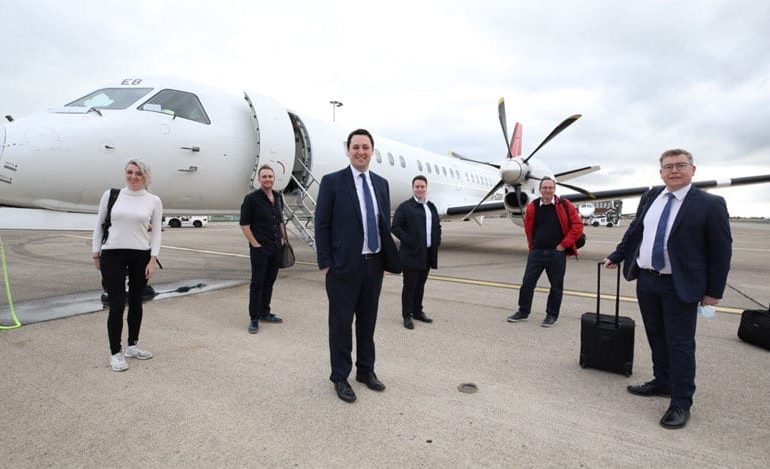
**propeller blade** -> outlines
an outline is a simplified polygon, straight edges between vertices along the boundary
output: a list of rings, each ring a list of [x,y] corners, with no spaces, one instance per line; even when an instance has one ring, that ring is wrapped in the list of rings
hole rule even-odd
[[[595,195],[589,191],[588,191],[577,186],[572,185],[565,183],[553,181],[558,185],[568,188],[585,195],[591,199],[596,199]],[[526,179],[542,180],[542,178],[534,176],[528,174]]]
[[[454,157],[458,159],[475,163],[486,165],[493,167],[497,169],[500,169],[500,165],[488,162],[476,160],[464,156],[456,152],[450,150],[449,154]]]
[[[499,118],[504,136],[505,143],[508,150],[507,158],[509,159],[511,158],[510,147],[510,143],[508,138],[507,125],[507,121],[506,117],[504,97],[500,97],[498,104],[498,110]]]
[[[525,163],[541,148],[552,139],[572,124],[582,116],[580,114],[576,114],[567,118],[554,129],[535,149],[524,161]]]
[[[556,182],[556,184],[573,190],[577,192],[581,193],[587,196],[592,199],[596,198],[594,194],[591,192],[576,186],[564,183]]]
[[[506,183],[502,180],[500,180],[482,199],[463,219],[463,221],[469,220],[473,213],[490,197],[502,187]]]

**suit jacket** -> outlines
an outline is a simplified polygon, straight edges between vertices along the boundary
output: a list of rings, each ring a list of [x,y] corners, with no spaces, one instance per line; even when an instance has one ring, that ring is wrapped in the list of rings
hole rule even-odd
[[[431,245],[429,249],[426,245],[427,236],[426,231],[426,219],[424,207],[412,197],[400,204],[395,213],[392,224],[392,232],[400,241],[399,254],[402,264],[405,268],[418,269],[426,269],[425,258],[429,259],[430,268],[437,268],[438,247],[441,241],[441,228],[438,213],[434,204],[428,200],[427,205],[431,214]]]
[[[699,301],[706,295],[719,299],[723,294],[730,266],[732,241],[729,223],[729,218],[724,198],[707,193],[692,185],[684,199],[671,229],[667,243],[668,254],[670,259],[674,283],[679,299],[686,303],[694,303]],[[627,280],[637,279],[639,268],[636,261],[642,241],[644,217],[650,205],[661,192],[664,187],[655,187],[641,197],[636,215],[614,252],[607,257],[613,264],[626,260],[623,267],[624,275]]]
[[[339,171],[325,175],[321,181],[314,217],[317,262],[320,269],[329,268],[333,272],[344,277],[350,277],[356,275],[363,260],[361,255],[363,248],[364,224],[351,168],[347,167]],[[390,202],[388,181],[369,170],[369,172],[379,211],[379,227],[383,268],[389,272],[396,273],[402,272],[396,245],[390,233]]]

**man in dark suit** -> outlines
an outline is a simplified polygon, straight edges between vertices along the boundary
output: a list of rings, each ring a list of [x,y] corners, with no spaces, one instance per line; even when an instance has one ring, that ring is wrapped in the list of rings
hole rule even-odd
[[[651,189],[641,197],[636,216],[613,253],[604,260],[605,266],[612,269],[625,260],[624,275],[627,280],[637,280],[637,297],[652,355],[654,380],[627,388],[630,393],[642,396],[670,396],[672,402],[659,423],[666,428],[683,428],[688,421],[695,388],[695,331],[698,305],[717,305],[723,293],[730,265],[732,241],[729,224],[729,218],[724,198],[706,193],[690,184],[695,171],[692,155],[685,150],[675,149],[664,152],[660,158],[660,175],[666,186]]]
[[[386,387],[377,377],[374,370],[375,356],[374,334],[380,293],[385,270],[400,274],[401,268],[395,243],[390,234],[390,206],[388,181],[368,170],[374,148],[373,137],[364,128],[352,131],[347,140],[347,151],[351,166],[323,177],[320,185],[315,214],[315,237],[318,267],[326,273],[326,288],[329,305],[329,340],[332,372],[330,379],[339,398],[347,402],[355,402],[356,396],[347,379],[352,368],[352,321],[356,316],[356,380],[376,391],[383,391]]]
[[[432,319],[426,316],[422,304],[424,293],[424,289],[430,268],[437,268],[437,260],[438,250],[441,240],[441,228],[438,213],[434,204],[427,200],[427,180],[425,176],[419,175],[412,179],[413,197],[400,204],[395,213],[392,225],[392,232],[400,240],[399,255],[403,268],[402,313],[404,328],[414,329],[413,318],[426,323],[431,323]]]

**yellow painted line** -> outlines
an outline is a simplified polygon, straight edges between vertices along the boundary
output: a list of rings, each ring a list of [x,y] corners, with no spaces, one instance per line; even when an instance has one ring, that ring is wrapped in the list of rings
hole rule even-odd
[[[164,249],[199,253],[223,256],[245,258],[251,257],[247,254],[242,254],[218,251],[207,250],[191,248],[172,246],[163,244],[160,246]],[[93,238],[89,237],[76,235],[65,235],[63,236],[73,238],[89,240]],[[311,265],[315,265],[315,263],[306,262],[300,261],[296,261],[297,264]]]
[[[505,289],[520,290],[521,284],[497,282],[436,275],[430,274],[429,279],[445,282]],[[578,291],[564,289],[564,295],[578,297],[595,299],[597,294],[590,292]],[[716,311],[732,314],[741,314],[744,310],[735,308],[722,306],[717,306]],[[637,303],[636,297],[620,296],[620,301],[628,303]],[[615,300],[615,295],[603,294],[599,296],[603,300]],[[536,287],[535,291],[539,293],[548,293],[550,289],[541,287]]]
[[[520,284],[498,282],[437,275],[431,274],[428,278],[433,280],[460,284],[516,290],[520,289]],[[181,251],[193,252],[234,257],[248,258],[249,255],[181,247],[162,245],[163,248]],[[591,292],[577,291],[564,289],[564,295],[578,297],[596,299],[596,294]],[[735,308],[721,306],[717,306],[716,311],[733,314],[741,314],[743,310]],[[620,301],[628,303],[636,303],[636,297],[621,296]],[[315,262],[296,261],[296,264],[311,266],[316,266]],[[548,293],[549,289],[541,287],[536,287],[535,291],[539,293]],[[614,296],[603,294],[600,299],[607,300],[615,300]],[[91,237],[80,236],[76,235],[64,235],[69,237],[83,239],[91,239]]]

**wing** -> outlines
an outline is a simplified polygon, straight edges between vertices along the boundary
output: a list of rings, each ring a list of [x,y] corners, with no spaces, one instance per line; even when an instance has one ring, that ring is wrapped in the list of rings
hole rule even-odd
[[[638,187],[591,192],[596,197],[592,199],[586,195],[578,193],[562,195],[562,198],[575,202],[590,201],[635,197],[639,196],[655,186],[642,186]],[[770,174],[763,175],[733,178],[721,180],[713,180],[693,182],[694,186],[702,189],[706,189],[764,183],[770,182]]]

